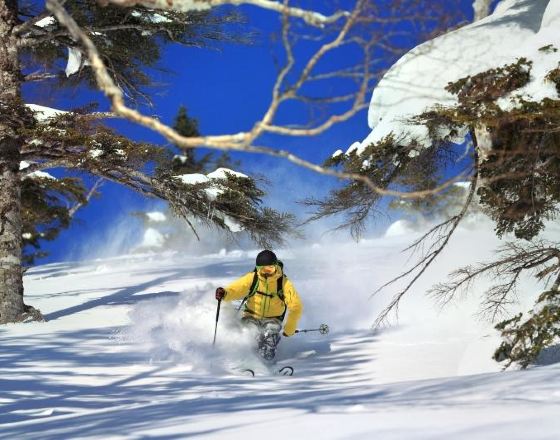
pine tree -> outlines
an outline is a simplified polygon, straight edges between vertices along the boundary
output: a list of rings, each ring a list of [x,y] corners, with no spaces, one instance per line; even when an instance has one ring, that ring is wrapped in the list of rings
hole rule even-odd
[[[292,216],[261,207],[262,191],[251,178],[228,174],[218,179],[195,183],[183,181],[173,170],[173,157],[168,148],[130,140],[103,125],[98,114],[82,109],[66,112],[39,112],[22,101],[22,86],[25,81],[36,81],[55,90],[66,85],[94,85],[94,78],[85,58],[84,50],[47,10],[37,9],[38,5],[9,0],[0,0],[0,145],[0,324],[40,316],[38,312],[24,304],[22,274],[24,243],[37,248],[40,238],[53,239],[70,221],[65,205],[68,201],[84,204],[85,187],[79,181],[66,178],[57,180],[37,178],[38,172],[51,168],[76,169],[121,184],[148,196],[164,200],[195,229],[194,220],[225,229],[233,222],[245,229],[252,238],[262,244],[282,239],[283,233],[291,228]],[[110,5],[101,7],[96,1],[68,0],[63,6],[95,42],[114,79],[130,98],[138,100],[147,98],[146,88],[151,84],[150,69],[157,69],[163,45],[173,43],[196,46],[212,44],[217,40],[244,40],[234,34],[222,32],[221,25],[238,20],[235,15],[213,15],[208,12],[157,12],[141,6],[122,8]],[[65,72],[58,69],[62,60],[66,61]],[[25,161],[29,166],[19,167]]]
[[[226,152],[222,153],[216,158],[214,154],[210,153],[206,153],[200,157],[196,148],[189,149],[186,154],[179,154],[180,150],[176,148],[177,152],[173,159],[173,170],[174,174],[201,173],[208,172],[218,168],[237,168],[240,163],[232,161],[230,155]],[[201,134],[198,127],[198,120],[189,116],[185,106],[181,106],[178,111],[173,128],[181,135],[187,137],[199,137]]]

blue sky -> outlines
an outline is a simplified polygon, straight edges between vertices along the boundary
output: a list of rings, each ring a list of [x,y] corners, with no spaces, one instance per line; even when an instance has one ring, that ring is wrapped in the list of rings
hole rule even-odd
[[[185,105],[190,115],[198,119],[201,133],[206,134],[227,134],[249,129],[268,107],[271,95],[271,87],[277,71],[273,56],[282,57],[281,47],[270,40],[270,34],[279,30],[279,18],[277,14],[252,7],[241,7],[248,20],[246,30],[257,32],[252,44],[247,45],[224,43],[219,44],[219,48],[205,49],[168,46],[161,64],[174,73],[159,76],[155,79],[167,85],[153,89],[152,97],[154,105],[152,109],[141,109],[150,114],[156,114],[164,121],[171,123],[180,105]],[[69,259],[86,258],[91,243],[102,244],[115,240],[114,232],[116,223],[130,222],[131,228],[126,228],[131,240],[137,239],[136,223],[129,215],[130,211],[160,209],[164,206],[159,202],[145,199],[131,191],[107,182],[101,189],[103,195],[78,212],[75,223],[54,242],[44,244],[44,248],[52,255],[39,261],[43,263]],[[270,181],[266,203],[277,209],[294,211],[302,219],[305,213],[296,201],[308,195],[322,196],[338,184],[335,179],[317,174],[284,161],[261,155],[235,153],[234,158],[242,161],[241,170],[249,174],[264,174]],[[338,148],[345,149],[356,141],[362,140],[369,132],[367,124],[367,111],[364,110],[345,123],[340,124],[319,136],[308,138],[293,138],[277,136],[265,136],[259,140],[259,144],[289,150],[310,161],[320,163]],[[66,109],[96,100],[106,107],[106,100],[97,93],[80,89],[59,95],[53,92],[49,95],[35,87],[25,89],[26,101]],[[133,139],[157,143],[165,143],[161,136],[125,121],[110,121],[111,125]],[[346,65],[356,54],[350,51],[328,62]],[[299,115],[293,106],[289,112],[281,113],[280,117]],[[462,1],[465,13],[470,14],[471,1]],[[300,53],[307,55],[305,47]]]

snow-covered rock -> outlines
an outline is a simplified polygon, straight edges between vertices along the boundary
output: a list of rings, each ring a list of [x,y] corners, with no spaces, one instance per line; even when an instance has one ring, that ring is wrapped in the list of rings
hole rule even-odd
[[[424,146],[430,145],[428,130],[424,125],[414,125],[409,122],[410,118],[420,114],[436,105],[452,106],[457,102],[456,97],[444,89],[448,83],[498,67],[513,63],[522,56],[533,62],[530,82],[522,88],[501,99],[498,104],[505,110],[513,108],[521,98],[530,101],[539,101],[546,97],[559,99],[553,83],[543,78],[547,72],[558,66],[560,59],[560,2],[556,0],[508,0],[500,3],[492,15],[420,45],[410,51],[394,64],[380,81],[373,93],[369,109],[368,122],[373,131],[359,146],[358,153],[372,143],[378,142],[392,133],[400,140],[407,142],[415,141]],[[453,141],[462,143],[466,130]],[[551,50],[542,50],[551,44]]]

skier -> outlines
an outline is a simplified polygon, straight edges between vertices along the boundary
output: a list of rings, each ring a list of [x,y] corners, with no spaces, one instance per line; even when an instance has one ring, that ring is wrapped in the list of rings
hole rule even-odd
[[[280,340],[280,331],[287,311],[287,316],[282,335],[288,338],[295,333],[297,325],[302,313],[303,307],[299,296],[290,280],[283,274],[283,265],[272,251],[264,250],[256,256],[256,269],[252,272],[248,273],[225,287],[217,287],[214,297],[219,300],[232,301],[242,299],[243,314],[242,322],[247,325],[254,326],[257,330],[258,352],[261,357],[268,361],[272,361],[275,356],[277,346]]]

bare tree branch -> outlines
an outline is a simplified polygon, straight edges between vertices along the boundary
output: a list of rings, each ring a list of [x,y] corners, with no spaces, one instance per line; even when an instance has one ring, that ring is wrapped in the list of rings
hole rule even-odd
[[[35,81],[41,81],[51,79],[58,77],[58,75],[52,73],[44,72],[34,72],[24,76],[24,81],[28,82]]]
[[[270,10],[296,18],[301,19],[311,26],[321,27],[333,23],[350,14],[345,11],[339,11],[332,15],[326,16],[315,11],[298,8],[289,6],[285,3],[269,0],[102,0],[100,4],[107,4],[111,3],[116,5],[128,7],[136,5],[141,5],[149,8],[166,10],[185,11],[209,10],[209,9],[225,5],[230,5],[239,6],[244,4]]]
[[[35,26],[37,22],[41,21],[41,20],[50,16],[51,15],[49,11],[46,10],[38,14],[21,24],[15,27],[12,32],[17,35],[18,34],[22,34],[28,31],[33,28],[38,29],[42,28]]]
[[[96,47],[89,37],[77,24],[57,0],[47,0],[47,7],[56,17],[60,24],[66,27],[73,38],[84,46],[97,80],[98,86],[111,101],[114,114],[149,128],[159,133],[172,143],[183,148],[190,148],[204,146],[212,149],[241,151],[264,154],[285,159],[291,162],[319,173],[345,179],[350,179],[362,182],[376,194],[396,196],[404,198],[418,198],[437,193],[466,177],[462,174],[433,189],[407,193],[378,187],[366,176],[356,173],[345,173],[326,168],[303,159],[290,152],[251,144],[264,130],[293,136],[314,135],[326,130],[336,123],[347,119],[367,105],[363,102],[369,81],[363,80],[355,101],[361,103],[354,108],[340,115],[335,115],[319,127],[304,130],[268,125],[276,112],[280,102],[292,96],[296,90],[300,88],[320,58],[339,43],[348,32],[351,25],[358,17],[365,0],[361,0],[346,22],[335,40],[323,46],[308,62],[300,78],[292,89],[282,94],[279,92],[282,78],[277,79],[273,92],[273,100],[263,118],[253,128],[250,132],[241,132],[234,134],[197,137],[185,137],[178,134],[175,130],[156,119],[142,114],[126,106],[122,90],[113,81]],[[288,72],[290,63],[288,54],[288,63],[283,72]],[[365,77],[367,77],[368,58],[365,64],[366,68]]]
[[[77,211],[87,203],[89,202],[92,197],[96,194],[99,187],[103,184],[104,180],[103,178],[98,178],[88,192],[85,198],[85,202],[81,202],[77,203],[69,209],[68,213],[69,217],[73,217]]]
[[[400,301],[403,297],[411,288],[446,247],[459,224],[463,220],[474,197],[478,180],[478,172],[476,169],[470,181],[469,193],[460,212],[456,215],[433,228],[419,240],[415,242],[412,247],[416,247],[422,243],[426,239],[435,233],[439,234],[441,230],[445,231],[440,235],[437,235],[435,241],[429,248],[427,254],[422,257],[412,268],[389,281],[375,291],[372,296],[378,293],[385,288],[394,283],[405,278],[419,269],[405,287],[397,293],[379,315],[374,324],[374,328],[382,325],[387,319],[389,314],[394,310],[398,315],[398,308]],[[475,153],[477,146],[476,137],[471,129],[471,135],[475,148]],[[475,156],[475,162],[479,161]]]
[[[546,274],[560,271],[560,250],[557,245],[543,241],[539,241],[534,243],[520,244],[513,242],[507,243],[497,251],[502,257],[489,263],[481,263],[474,266],[467,266],[454,271],[450,276],[451,281],[437,284],[430,290],[430,294],[442,304],[448,303],[460,292],[466,292],[479,277],[490,276],[494,280],[504,280],[504,282],[495,284],[485,292],[485,299],[482,305],[481,314],[494,321],[505,311],[505,307],[512,302],[520,276],[525,271],[537,270],[545,265],[545,270],[540,270],[536,277],[542,277]],[[558,259],[557,263],[552,265],[546,265],[553,259]]]

